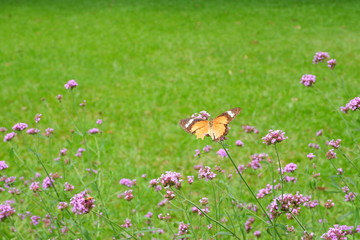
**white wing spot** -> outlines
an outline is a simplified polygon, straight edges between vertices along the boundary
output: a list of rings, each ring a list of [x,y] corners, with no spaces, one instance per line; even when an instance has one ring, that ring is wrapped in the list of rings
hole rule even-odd
[[[194,120],[195,119],[190,119],[185,125],[186,128],[188,128]]]
[[[227,111],[228,114],[233,118],[235,115],[235,113],[231,111]]]

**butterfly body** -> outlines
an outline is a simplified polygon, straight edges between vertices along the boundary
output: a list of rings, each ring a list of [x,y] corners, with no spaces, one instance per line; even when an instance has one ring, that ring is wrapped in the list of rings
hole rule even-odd
[[[220,141],[223,137],[227,135],[229,130],[228,125],[240,112],[242,110],[239,108],[234,108],[221,114],[215,118],[211,120],[206,120],[195,118],[189,118],[181,120],[179,124],[186,131],[192,134],[195,134],[197,138],[204,139],[205,136],[209,136],[215,141]]]

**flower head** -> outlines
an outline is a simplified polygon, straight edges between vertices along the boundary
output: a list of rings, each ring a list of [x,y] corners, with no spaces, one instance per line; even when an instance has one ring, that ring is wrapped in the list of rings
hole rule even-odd
[[[52,134],[53,134],[54,130],[53,128],[48,128],[46,129],[45,130],[45,134],[44,135],[48,137]]]
[[[340,139],[334,140],[334,139],[325,143],[330,146],[331,146],[336,149],[340,147],[340,144],[342,140]]]
[[[242,126],[242,127],[245,133],[250,133],[252,132],[258,134],[259,132],[260,131],[253,126],[245,125]]]
[[[330,69],[334,69],[336,65],[336,59],[332,59],[328,61],[327,62],[328,65],[327,65]]]
[[[11,128],[16,131],[21,131],[27,128],[29,126],[25,123],[18,123],[16,124]]]
[[[89,213],[91,209],[95,207],[94,203],[95,201],[95,199],[89,196],[86,190],[82,192],[75,195],[70,199],[70,203],[73,208],[72,207],[72,212],[78,215]]]
[[[164,187],[175,186],[176,188],[180,188],[181,186],[181,181],[182,183],[181,177],[182,177],[180,173],[170,171],[166,171],[164,175],[163,173],[157,181],[163,185]]]
[[[307,87],[311,87],[316,81],[316,76],[314,75],[308,74],[306,74],[302,76],[300,80],[300,83]]]
[[[30,135],[34,135],[40,132],[40,130],[35,128],[31,128],[27,130],[26,133]]]
[[[284,136],[284,134],[286,133],[281,130],[269,130],[269,133],[265,136],[262,139],[264,144],[265,143],[267,145],[275,144],[281,142],[286,139],[289,138]]]
[[[217,151],[217,155],[218,155],[223,158],[224,158],[228,155],[227,154],[224,148],[223,150],[221,147],[221,149]]]
[[[244,145],[244,143],[240,140],[238,140],[235,142],[236,146],[241,147],[245,146]]]
[[[120,180],[119,183],[120,184],[126,186],[130,188],[134,185],[136,185],[136,179],[132,180],[125,178],[124,178]]]
[[[100,130],[97,128],[93,128],[87,131],[89,132],[87,133],[91,134],[95,134],[100,133]]]
[[[70,80],[63,86],[67,89],[72,89],[78,86],[78,83],[74,80]]]
[[[322,62],[326,59],[330,58],[330,55],[326,52],[317,52],[314,57],[313,60],[313,64],[318,64],[316,63]]]
[[[8,168],[8,166],[5,161],[0,161],[0,170],[3,170]]]
[[[206,167],[201,168],[198,173],[198,178],[201,179],[205,179],[205,181],[211,180],[216,177],[216,174],[212,172],[211,173],[211,168],[206,166]]]
[[[16,212],[15,210],[10,204],[6,203],[4,204],[0,204],[0,221],[2,221],[8,217],[9,217],[15,213]]]
[[[330,149],[326,154],[327,159],[333,159],[338,158],[336,156],[336,152],[335,154],[334,149]]]
[[[311,160],[317,156],[312,153],[310,153],[306,156]]]
[[[360,108],[360,97],[355,97],[354,99],[350,100],[351,101],[347,103],[345,107],[340,107],[340,110],[345,113],[346,113],[350,110],[355,111]]]

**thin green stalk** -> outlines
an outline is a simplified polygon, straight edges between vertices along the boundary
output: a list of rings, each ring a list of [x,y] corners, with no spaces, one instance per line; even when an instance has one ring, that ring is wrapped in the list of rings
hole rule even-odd
[[[345,158],[348,162],[350,162],[351,165],[355,168],[359,175],[360,175],[360,171],[357,166],[353,163],[354,162],[350,160],[346,155],[346,154],[339,149],[339,151]]]
[[[180,201],[182,208],[183,212],[185,213],[186,217],[187,218],[190,225],[190,227],[194,237],[196,238],[194,239],[197,239],[197,235],[195,230],[194,230],[192,222],[188,213],[183,203],[183,201]],[[182,192],[183,191],[179,190],[181,193],[182,195]],[[172,187],[171,189],[173,190]]]
[[[281,180],[280,178],[281,184],[281,190],[282,196],[282,200],[283,202],[284,189],[283,176],[281,164],[277,148],[277,144],[274,144],[275,149],[277,156],[279,166],[280,170],[280,174]]]
[[[273,228],[276,233],[274,236],[276,240],[276,235],[278,235],[280,239],[282,239],[281,238],[276,228],[276,227],[270,217],[267,213],[264,208],[260,202],[257,198],[253,191],[246,181],[237,167],[235,163],[227,150],[224,145],[222,141],[220,141],[220,143],[225,151],[227,155],[241,179],[244,183],[253,197],[256,201],[260,207],[263,213],[264,214],[265,214]]]
[[[192,205],[198,209],[205,217],[214,222],[220,226],[233,235],[236,239],[240,239],[237,235],[228,228],[225,226],[220,222],[215,219],[214,219],[205,213],[201,208],[191,201],[186,198],[180,194],[177,193],[178,197],[179,196]],[[176,192],[175,189],[174,191]]]
[[[309,235],[306,229],[296,216],[290,211],[289,212],[291,215],[296,221],[306,234]]]

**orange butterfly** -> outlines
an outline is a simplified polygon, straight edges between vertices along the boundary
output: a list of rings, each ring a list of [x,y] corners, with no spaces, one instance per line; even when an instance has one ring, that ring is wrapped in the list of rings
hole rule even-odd
[[[192,134],[195,134],[197,138],[204,139],[205,136],[209,136],[215,141],[220,141],[223,137],[227,135],[229,130],[228,125],[240,112],[242,108],[234,108],[227,111],[218,116],[212,120],[206,120],[195,118],[190,118],[184,119],[179,122],[180,126],[186,131]]]

